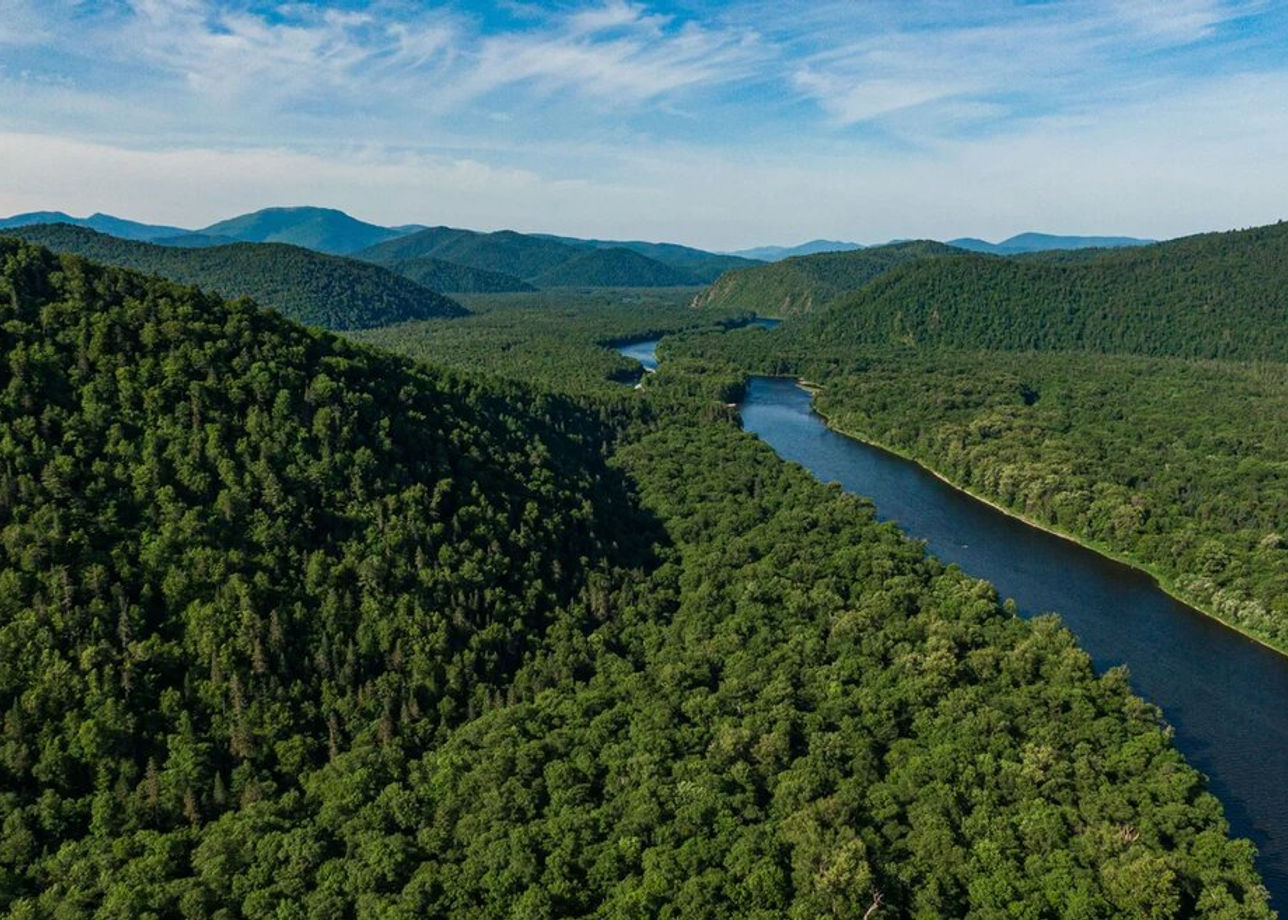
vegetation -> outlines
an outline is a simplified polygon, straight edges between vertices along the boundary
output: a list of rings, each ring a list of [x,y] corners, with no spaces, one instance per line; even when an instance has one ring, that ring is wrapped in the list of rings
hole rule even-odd
[[[0,315],[7,374],[0,409],[0,713],[0,909],[14,917],[867,917],[897,916],[1270,917],[1248,843],[1230,840],[1219,804],[1171,746],[1157,712],[1132,695],[1120,670],[1097,676],[1069,634],[1048,618],[1027,624],[999,605],[993,589],[929,558],[857,499],[817,483],[741,430],[719,401],[727,381],[717,361],[671,360],[644,391],[613,401],[569,399],[424,368],[187,288],[1,240]]]
[[[420,257],[411,259],[391,261],[385,266],[394,272],[436,292],[448,294],[470,293],[530,292],[536,290],[533,286],[511,275],[461,265],[432,257]]]
[[[974,255],[920,261],[897,267],[816,320],[800,334],[816,342],[1001,350],[1079,350],[1204,358],[1288,360],[1288,325],[1284,321],[1284,293],[1288,288],[1288,224],[1282,223],[1250,230],[1202,235],[1145,247],[1106,251],[1091,259],[1004,259]]]
[[[671,243],[585,239],[543,235],[541,236],[579,248],[606,249],[625,249],[684,272],[687,284],[699,283],[708,284],[714,281],[724,272],[757,264],[761,260],[737,255],[715,253]]]
[[[407,320],[461,316],[466,311],[457,303],[385,269],[362,262],[327,255],[294,246],[246,243],[202,248],[177,248],[125,240],[62,224],[16,228],[6,232],[54,249],[113,265],[145,271],[232,297],[247,296],[297,321],[336,330],[369,328]]]
[[[356,256],[383,265],[391,265],[405,260],[431,257],[474,268],[504,273],[539,287],[654,287],[700,284],[700,279],[689,271],[672,266],[626,248],[597,249],[582,241],[565,241],[559,238],[506,231],[484,233],[436,226],[368,248]]]
[[[902,264],[936,256],[960,255],[959,251],[943,244],[927,241],[914,241],[841,252],[827,252],[789,258],[766,265],[728,272],[694,300],[696,307],[747,310],[764,316],[780,317],[823,310],[846,294],[860,289],[879,276]]]
[[[621,384],[636,382],[642,374],[639,364],[601,346],[696,328],[714,328],[718,322],[736,322],[744,317],[717,313],[699,314],[688,308],[689,292],[651,289],[589,293],[565,291],[464,297],[472,315],[451,323],[415,322],[354,334],[355,339],[439,366],[537,384],[564,393],[614,397],[623,405],[639,402]]]
[[[248,242],[269,242],[290,244],[332,254],[345,255],[406,234],[418,228],[387,228],[360,221],[338,210],[314,207],[267,208],[225,220],[198,231],[198,235]]]
[[[618,248],[614,249],[595,249],[582,252],[536,276],[533,280],[538,287],[548,288],[563,287],[674,287],[692,284],[697,280],[690,274],[653,260],[630,250]]]

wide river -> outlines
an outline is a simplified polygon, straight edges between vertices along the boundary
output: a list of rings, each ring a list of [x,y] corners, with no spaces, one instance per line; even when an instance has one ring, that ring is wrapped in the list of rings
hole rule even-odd
[[[1175,743],[1189,761],[1209,777],[1211,790],[1222,800],[1235,834],[1252,839],[1260,850],[1259,867],[1277,905],[1288,905],[1288,658],[1261,646],[1164,593],[1149,576],[1005,514],[944,483],[914,463],[830,430],[811,407],[810,395],[789,379],[752,378],[741,411],[744,428],[758,435],[784,459],[800,463],[822,481],[835,481],[847,490],[872,499],[879,519],[893,521],[909,536],[926,541],[930,553],[994,584],[1002,597],[1012,597],[1023,615],[1057,611],[1100,669],[1126,663],[1134,690],[1161,708],[1175,732]],[[631,344],[629,355],[651,354],[654,341]]]

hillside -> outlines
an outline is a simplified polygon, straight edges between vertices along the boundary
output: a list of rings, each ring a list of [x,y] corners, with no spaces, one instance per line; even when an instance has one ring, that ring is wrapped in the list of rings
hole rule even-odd
[[[1027,232],[1009,238],[999,243],[993,243],[977,238],[959,238],[948,241],[948,245],[971,251],[1000,255],[1011,255],[1059,250],[1071,250],[1132,247],[1148,245],[1156,241],[1141,238],[1114,236],[1072,236]]]
[[[611,286],[634,287],[690,285],[699,283],[690,272],[672,267],[630,250],[598,248],[586,245],[573,245],[557,238],[506,231],[484,233],[436,226],[356,252],[355,257],[383,265],[416,258],[430,257],[478,269],[511,275],[536,286],[583,287]]]
[[[76,218],[59,211],[42,211],[16,215],[0,220],[0,230],[44,224],[58,223],[84,227],[120,238],[141,241],[151,241],[186,233],[183,229],[169,226],[145,224],[100,213],[96,213],[87,218]]]
[[[274,242],[290,244],[332,254],[349,254],[387,240],[401,236],[417,228],[388,228],[360,221],[339,210],[314,207],[278,207],[265,209],[218,222],[198,231],[202,235],[229,238],[245,242]]]
[[[756,265],[760,260],[735,254],[722,254],[671,243],[585,239],[547,235],[537,235],[542,238],[555,240],[577,248],[610,249],[626,249],[686,273],[690,278],[685,283],[711,283],[726,271]]]
[[[584,287],[668,287],[692,285],[695,279],[690,273],[668,266],[628,249],[593,249],[578,254],[533,278],[533,283],[541,288]]]
[[[1117,669],[1101,677],[1054,620],[1020,621],[983,584],[929,558],[860,500],[815,482],[707,406],[672,400],[665,418],[635,399],[635,417],[420,367],[186,288],[0,239],[0,330],[11,378],[0,400],[0,581],[0,712],[0,909],[15,917],[676,916],[977,916],[981,915],[1270,917],[1247,843],[1229,840],[1221,808]],[[687,389],[664,372],[659,395]]]
[[[1094,258],[1066,262],[967,255],[908,264],[889,272],[800,331],[814,341],[994,349],[1079,350],[1229,359],[1288,359],[1288,223],[1248,230],[1200,235],[1148,246],[1106,252]]]
[[[391,261],[385,265],[388,269],[433,291],[447,294],[470,293],[530,292],[536,290],[533,286],[511,275],[466,266],[426,256],[415,258]]]
[[[957,254],[956,249],[930,241],[912,241],[845,252],[829,252],[790,258],[766,265],[737,270],[725,274],[713,285],[695,298],[694,305],[700,307],[748,310],[764,316],[779,317],[822,310],[846,294],[862,287],[880,275],[903,263],[928,257]]]
[[[210,888],[235,874],[238,858],[216,870],[208,859],[282,819],[305,827],[304,789],[325,795],[324,770],[342,751],[423,750],[449,728],[488,706],[553,631],[583,629],[589,570],[603,591],[638,527],[600,453],[606,430],[571,404],[522,390],[480,386],[347,344],[243,303],[226,303],[194,290],[0,238],[0,316],[8,382],[0,408],[1,494],[6,538],[0,550],[0,711],[6,714],[0,757],[0,913],[31,895],[69,917],[106,898],[123,917],[150,914],[160,903],[217,898]]]
[[[464,310],[458,303],[378,266],[281,244],[238,244],[195,249],[170,247],[117,239],[87,229],[60,225],[14,228],[12,234],[59,251],[71,253],[113,265],[145,271],[229,297],[248,297],[297,321],[337,330],[369,328],[407,320],[463,315]]]

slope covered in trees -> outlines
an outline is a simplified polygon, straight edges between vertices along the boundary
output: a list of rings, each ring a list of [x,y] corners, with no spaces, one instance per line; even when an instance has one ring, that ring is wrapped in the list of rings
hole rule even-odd
[[[1288,224],[1282,223],[1248,230],[1200,235],[1150,246],[1103,252],[1090,259],[1062,260],[976,256],[924,260],[894,269],[814,320],[801,334],[816,342],[984,349],[1086,350],[1204,358],[1288,360]]]
[[[592,246],[563,241],[559,238],[506,231],[484,233],[437,226],[383,243],[358,252],[355,256],[384,266],[409,259],[432,257],[474,268],[512,275],[536,286],[583,287],[636,287],[694,285],[701,282],[691,272],[669,265],[628,249],[600,249]]]
[[[1025,623],[1000,606],[993,589],[927,557],[859,500],[817,483],[739,430],[708,375],[681,361],[619,412],[425,369],[172,284],[2,240],[0,310],[6,374],[0,417],[0,713],[0,909],[15,917],[671,916],[696,918],[922,916],[1269,917],[1248,844],[1230,840],[1220,807],[1118,670],[1100,677],[1054,620]]]
[[[369,328],[407,320],[460,316],[466,311],[457,303],[388,270],[364,262],[327,255],[295,246],[247,243],[191,249],[122,240],[86,229],[61,225],[15,228],[10,233],[58,251],[69,252],[101,262],[153,273],[230,297],[246,296],[299,322],[340,330]]]
[[[733,254],[716,253],[672,243],[586,239],[538,234],[543,238],[555,240],[577,248],[590,249],[626,249],[668,266],[683,271],[689,279],[686,283],[711,283],[724,272],[757,264],[761,260]]]
[[[302,781],[347,751],[424,751],[453,726],[522,688],[514,674],[556,635],[571,644],[590,618],[589,591],[609,591],[619,563],[648,529],[635,523],[620,480],[602,461],[606,430],[597,417],[556,398],[474,384],[345,344],[244,304],[226,304],[194,290],[0,240],[5,387],[0,416],[3,611],[0,615],[0,703],[5,733],[0,758],[0,911],[31,897],[69,917],[98,904],[119,917],[213,911],[211,882],[230,879],[246,866],[236,835],[304,823],[321,805]],[[564,672],[557,656],[527,670],[529,680],[549,682]],[[237,913],[258,915],[249,889]]]
[[[467,266],[427,256],[391,261],[384,267],[431,290],[444,294],[479,293],[529,292],[535,290],[533,286],[512,275]]]
[[[943,244],[927,241],[913,241],[842,252],[827,252],[789,258],[770,264],[728,272],[694,300],[694,306],[727,309],[743,309],[765,316],[782,317],[794,314],[821,311],[846,294],[860,289],[882,274],[902,264],[929,257],[960,254],[958,250]]]

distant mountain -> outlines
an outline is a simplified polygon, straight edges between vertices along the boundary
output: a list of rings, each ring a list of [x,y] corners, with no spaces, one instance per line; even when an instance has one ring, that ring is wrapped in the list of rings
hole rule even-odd
[[[161,225],[152,225],[124,219],[100,213],[96,213],[87,218],[76,218],[59,211],[38,211],[0,219],[0,230],[26,226],[58,223],[88,228],[126,240],[153,241],[159,238],[184,234],[188,232],[180,228]]]
[[[735,251],[729,255],[766,262],[773,262],[796,256],[803,256],[826,252],[845,252],[866,248],[862,243],[817,239],[794,246],[765,246]]]
[[[536,290],[534,286],[512,275],[480,269],[426,256],[417,258],[393,261],[385,265],[389,270],[408,278],[431,290],[446,294],[465,293],[530,292]]]
[[[829,252],[794,257],[764,265],[728,272],[695,299],[694,306],[745,309],[765,316],[778,317],[821,310],[846,294],[858,290],[880,275],[899,265],[924,258],[959,254],[959,250],[941,243],[930,241],[911,241],[842,252]]]
[[[948,241],[948,245],[971,251],[1002,255],[1008,255],[1055,250],[1070,250],[1094,248],[1122,248],[1152,244],[1154,240],[1126,237],[1104,236],[1066,236],[1030,232],[1017,235],[995,244],[978,238],[960,238]]]
[[[677,244],[639,241],[620,241],[567,237],[544,234],[533,234],[539,238],[553,240],[580,248],[613,249],[627,249],[668,266],[685,271],[700,283],[710,283],[726,271],[758,264],[761,260],[733,254],[716,253]]]
[[[116,238],[85,228],[61,224],[15,228],[5,231],[58,252],[68,252],[103,263],[152,273],[181,283],[195,285],[226,297],[248,297],[297,321],[337,330],[370,328],[413,319],[458,316],[467,312],[457,303],[382,267],[289,245],[241,243],[203,248],[168,247]]]
[[[800,327],[803,338],[843,345],[889,345],[980,350],[1067,350],[1241,360],[1288,360],[1288,325],[1284,322],[1288,293],[1288,222],[1248,230],[1198,235],[1150,245],[1114,249],[1074,259],[1005,258],[962,252],[951,257],[923,260],[895,268]]]
[[[523,234],[507,230],[487,233],[444,227],[434,227],[384,242],[355,253],[356,258],[388,266],[410,259],[430,257],[478,269],[510,275],[537,286],[582,287],[622,286],[635,287],[695,285],[700,283],[696,275],[626,248],[599,249],[590,241],[567,242],[555,237]]]
[[[411,228],[388,228],[360,221],[339,210],[313,207],[267,208],[219,222],[198,231],[202,235],[228,238],[245,242],[271,242],[286,243],[332,254],[348,254],[406,234]]]

